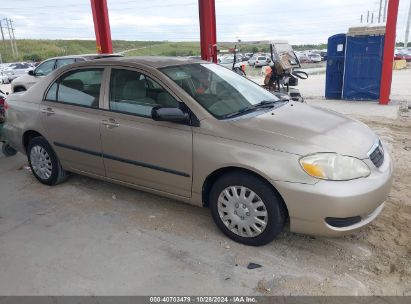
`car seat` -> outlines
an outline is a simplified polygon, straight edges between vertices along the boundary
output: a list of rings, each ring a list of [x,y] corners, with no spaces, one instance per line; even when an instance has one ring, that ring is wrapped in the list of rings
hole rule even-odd
[[[125,83],[122,96],[124,100],[135,101],[136,103],[143,104],[149,104],[156,105],[156,101],[154,99],[147,97],[146,92],[147,94],[146,89],[144,81],[138,80],[132,80]]]

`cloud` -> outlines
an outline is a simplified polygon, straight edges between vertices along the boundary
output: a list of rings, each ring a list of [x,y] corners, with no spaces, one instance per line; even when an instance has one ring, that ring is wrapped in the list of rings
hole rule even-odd
[[[110,13],[110,22],[111,26],[116,27],[121,27],[119,26],[125,27],[129,26],[141,28],[159,27],[166,26],[176,26],[193,25],[193,20],[189,18],[185,18],[158,16],[137,16],[134,14]]]
[[[368,10],[375,13],[373,20],[377,19],[379,1],[373,0],[315,0],[317,1],[296,0],[292,2],[283,0],[260,0],[255,3],[249,1],[231,0],[216,0],[217,28],[217,37],[219,41],[257,40],[287,39],[293,43],[318,43],[325,42],[329,36],[337,33],[346,32],[350,26],[358,25],[361,13],[366,15]],[[199,40],[198,9],[198,0],[152,0],[148,1],[108,0],[112,39],[139,40]],[[74,38],[91,39],[95,38],[90,2],[82,0],[67,0],[58,2],[54,0],[42,0],[32,1],[26,5],[24,10],[19,7],[24,0],[15,0],[8,3],[2,11],[3,17],[14,19],[17,38],[74,39]],[[401,0],[398,21],[398,39],[403,39],[405,25],[409,2]]]

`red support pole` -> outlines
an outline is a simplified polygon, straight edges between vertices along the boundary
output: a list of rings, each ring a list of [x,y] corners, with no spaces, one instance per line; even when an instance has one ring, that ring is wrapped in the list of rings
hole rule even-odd
[[[380,99],[379,104],[385,105],[389,103],[390,99],[390,95],[392,79],[393,68],[394,52],[396,40],[396,32],[397,20],[398,12],[399,0],[389,0],[388,9],[386,28],[386,32],[384,46],[384,51],[383,60],[381,81],[380,88]]]
[[[94,23],[94,27],[95,31],[97,52],[100,53],[113,53],[109,19],[107,5],[107,0],[91,0],[91,5]]]
[[[199,8],[200,37],[201,54],[202,60],[212,61],[217,64],[216,28],[215,0],[198,0]]]

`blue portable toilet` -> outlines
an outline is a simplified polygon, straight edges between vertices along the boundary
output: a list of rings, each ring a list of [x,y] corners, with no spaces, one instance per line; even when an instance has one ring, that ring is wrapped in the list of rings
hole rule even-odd
[[[380,87],[382,68],[384,41],[384,34],[378,35],[365,35],[351,36],[347,35],[345,66],[343,82],[342,98],[348,100],[375,100],[379,99],[380,93]]]
[[[326,81],[325,94],[326,99],[341,99],[342,95],[344,70],[346,43],[346,34],[339,34],[331,36],[328,40],[327,55]]]

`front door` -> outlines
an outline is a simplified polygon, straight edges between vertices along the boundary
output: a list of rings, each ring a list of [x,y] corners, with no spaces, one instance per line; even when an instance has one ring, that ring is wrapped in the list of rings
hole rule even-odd
[[[108,111],[101,128],[102,148],[107,177],[145,187],[185,197],[191,197],[192,169],[192,130],[190,125],[167,122],[154,121],[151,117],[151,110],[154,106],[177,107],[181,106],[180,102],[174,97],[157,82],[143,73],[132,69],[119,68],[111,70],[109,90],[107,96],[107,103]]]
[[[69,170],[86,172],[101,176],[105,175],[104,165],[101,154],[100,123],[103,118],[102,114],[104,111],[99,109],[99,103],[101,95],[101,86],[104,68],[94,68],[92,69],[79,69],[68,72],[59,78],[50,88],[46,95],[46,99],[41,105],[42,119],[45,131],[46,138],[56,152],[63,166]]]

